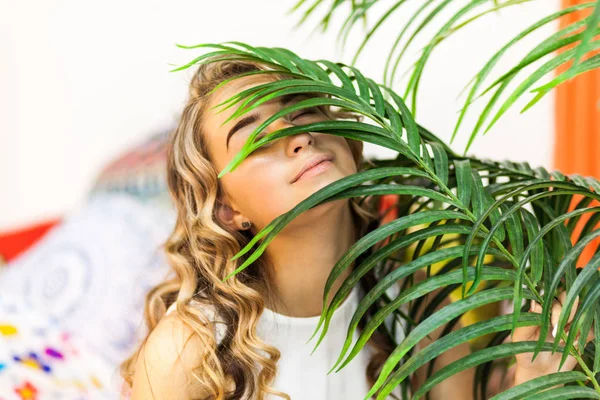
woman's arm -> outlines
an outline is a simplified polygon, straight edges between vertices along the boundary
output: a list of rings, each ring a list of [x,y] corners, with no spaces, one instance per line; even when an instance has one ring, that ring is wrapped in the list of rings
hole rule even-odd
[[[454,375],[434,386],[429,392],[431,400],[443,400],[452,399],[473,400],[472,389],[473,387],[475,368],[470,368]],[[466,356],[471,352],[468,343],[463,343],[441,354],[436,360],[433,371],[434,373],[445,366]],[[416,371],[413,377],[412,383],[413,391],[419,388],[427,380],[427,374],[428,364],[425,364]],[[434,331],[427,337],[421,340],[417,346],[417,350],[422,349],[438,339],[443,331],[443,326]],[[442,308],[450,303],[450,298],[445,298],[443,302],[437,306],[434,312]],[[421,318],[423,310],[427,308],[427,299],[420,308],[420,312],[417,315],[417,320]],[[416,282],[420,281],[426,278],[425,273],[420,274],[415,274]],[[439,289],[429,294],[429,299],[433,299],[439,293]],[[459,321],[452,330],[460,329],[462,326]]]
[[[473,386],[475,370],[473,367],[449,377],[432,388],[429,393],[432,400],[445,400],[450,399],[473,400]],[[435,362],[433,371],[434,373],[445,366],[470,354],[470,349],[466,342],[441,354]],[[416,371],[415,378],[416,389],[426,381],[428,364],[426,364]],[[440,336],[441,328],[430,335],[434,342]],[[432,341],[426,338],[419,343],[419,348],[429,345]],[[460,329],[460,326],[456,326],[453,330]]]
[[[513,386],[541,376],[558,372],[561,358],[563,354],[559,352],[552,353],[548,352],[540,352],[533,362],[532,357],[533,353],[525,353],[516,355],[516,362]],[[555,327],[558,323],[559,317],[562,310],[562,305],[566,298],[566,292],[561,292],[557,299],[553,301],[551,312],[551,326],[552,332],[547,335],[546,342],[554,342]],[[539,326],[524,326],[516,329],[513,338],[513,342],[526,341],[535,341],[539,340],[540,334],[540,330]],[[573,369],[577,364],[576,358],[569,356],[559,371],[568,371]],[[565,330],[568,333],[572,319],[576,313],[579,303],[579,297],[574,302]],[[533,301],[530,312],[541,313],[542,309],[541,305]],[[588,342],[594,339],[593,329],[586,333]],[[559,342],[564,345],[564,340]]]

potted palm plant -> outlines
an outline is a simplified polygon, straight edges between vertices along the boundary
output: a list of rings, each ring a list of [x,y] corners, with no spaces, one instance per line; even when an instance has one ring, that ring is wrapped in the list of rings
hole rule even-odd
[[[264,121],[249,136],[244,146],[219,176],[236,168],[247,156],[272,140],[302,132],[317,131],[379,145],[398,153],[394,159],[372,160],[359,172],[325,186],[258,232],[250,243],[233,258],[245,257],[239,268],[225,279],[243,270],[259,257],[277,234],[299,214],[319,204],[337,199],[395,195],[402,199],[396,206],[397,218],[375,227],[352,246],[335,265],[325,287],[323,312],[315,335],[317,347],[337,306],[368,271],[374,270],[379,281],[362,299],[349,326],[347,339],[332,371],[346,366],[390,315],[406,320],[406,335],[386,361],[380,375],[367,397],[374,395],[381,400],[399,385],[406,389],[407,378],[419,368],[433,364],[440,355],[459,344],[486,339],[468,355],[434,372],[430,367],[427,379],[411,396],[420,398],[442,380],[469,368],[477,368],[474,393],[485,399],[491,363],[526,353],[557,352],[575,357],[578,365],[575,371],[558,372],[529,381],[496,395],[494,399],[515,399],[535,395],[539,398],[600,398],[600,354],[597,350],[600,336],[600,249],[583,269],[574,264],[585,246],[600,235],[595,226],[600,218],[600,207],[588,207],[593,200],[600,200],[600,182],[593,178],[534,168],[525,162],[483,160],[455,153],[448,145],[416,122],[405,100],[391,88],[363,75],[357,67],[327,60],[307,60],[284,48],[255,47],[241,42],[179,46],[188,49],[211,49],[173,71],[180,71],[198,63],[209,62],[216,56],[256,61],[271,67],[271,71],[287,74],[290,79],[262,84],[237,94],[220,105],[226,107],[240,104],[231,118],[239,117],[270,99],[292,93],[319,94],[282,109]],[[363,121],[330,120],[282,129],[257,139],[258,134],[273,121],[292,111],[322,105],[334,107],[363,116]],[[512,311],[453,330],[459,318],[474,309],[508,300]],[[433,311],[406,315],[402,307],[410,302],[414,311],[426,296],[433,295],[428,304],[438,305],[453,290],[458,289],[462,297]],[[566,292],[554,343],[544,341],[550,329],[550,307],[556,293]],[[540,326],[540,341],[503,342],[516,328],[524,326]],[[445,333],[427,348],[415,349],[415,344],[440,327]],[[355,260],[359,261],[337,292],[330,292],[334,282]],[[362,317],[376,307],[356,344],[351,339]],[[585,213],[592,216],[573,244],[571,236],[575,225]],[[387,297],[386,290],[399,281],[405,282],[396,298]],[[493,60],[480,73],[474,87],[480,87]],[[573,76],[590,66],[583,60],[568,75]],[[529,57],[535,58],[557,46],[548,44]],[[528,312],[532,300],[542,305],[541,313]],[[582,33],[582,45],[590,46],[589,29]],[[567,209],[574,196],[582,197],[573,211]],[[578,308],[566,333],[565,328],[573,308]],[[431,43],[434,47],[448,32],[441,32]],[[595,331],[595,339],[588,343],[585,333]],[[427,275],[421,280],[410,279],[420,271]],[[581,50],[574,50],[569,57],[579,59]],[[507,73],[504,79],[512,79],[513,73]],[[597,21],[596,11],[590,19]]]

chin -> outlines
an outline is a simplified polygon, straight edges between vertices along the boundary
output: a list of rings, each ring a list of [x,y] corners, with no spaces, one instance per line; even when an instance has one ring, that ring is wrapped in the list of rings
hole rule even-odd
[[[349,199],[338,199],[340,200],[326,202],[312,208],[301,214],[313,221],[311,222],[317,223],[321,220],[323,220],[323,216],[330,214],[334,210],[339,209],[348,205]]]

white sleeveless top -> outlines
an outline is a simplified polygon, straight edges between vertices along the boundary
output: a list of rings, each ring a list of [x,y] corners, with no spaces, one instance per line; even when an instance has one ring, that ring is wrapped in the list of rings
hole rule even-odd
[[[321,329],[310,342],[306,343],[313,333],[321,316],[305,317],[296,317],[286,316],[265,308],[259,319],[256,332],[263,341],[274,346],[280,350],[281,356],[277,364],[277,374],[271,386],[275,389],[286,393],[294,400],[330,400],[334,399],[355,400],[363,400],[370,389],[366,376],[366,368],[373,350],[368,344],[340,371],[327,374],[337,360],[346,337],[348,326],[362,296],[363,289],[357,284],[339,307],[334,312],[325,336],[314,353],[310,355],[319,337]],[[224,332],[224,324],[216,323],[217,341],[221,342]],[[398,326],[398,342],[403,339],[403,328]],[[400,386],[393,391],[397,398],[402,399]],[[398,290],[395,286],[387,291],[394,298]],[[352,346],[361,334],[355,329]],[[167,309],[167,314],[176,308],[174,303]],[[282,398],[273,395],[266,398],[270,400]],[[388,318],[388,322],[393,320]]]

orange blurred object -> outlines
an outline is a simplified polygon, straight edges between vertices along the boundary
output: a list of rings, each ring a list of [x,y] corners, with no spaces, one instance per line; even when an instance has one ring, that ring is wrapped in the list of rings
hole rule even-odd
[[[554,150],[554,168],[559,170],[566,175],[575,173],[586,176],[600,177],[600,138],[598,102],[598,95],[600,91],[600,69],[592,69],[556,87],[555,119],[556,125],[556,130]],[[563,16],[560,20],[560,29],[591,14],[593,7]],[[594,250],[600,245],[600,237],[586,246],[578,260],[577,267],[584,267],[592,257]],[[582,228],[589,219],[590,213],[582,215],[572,235],[572,240],[578,238]],[[563,8],[588,2],[586,0],[562,0]],[[583,196],[575,195],[568,210],[573,210]],[[560,74],[569,68],[573,62],[568,62],[558,68],[556,74]],[[595,51],[584,56],[582,61],[599,52]],[[599,201],[593,201],[588,207],[599,206]],[[595,228],[600,228],[600,223]]]

